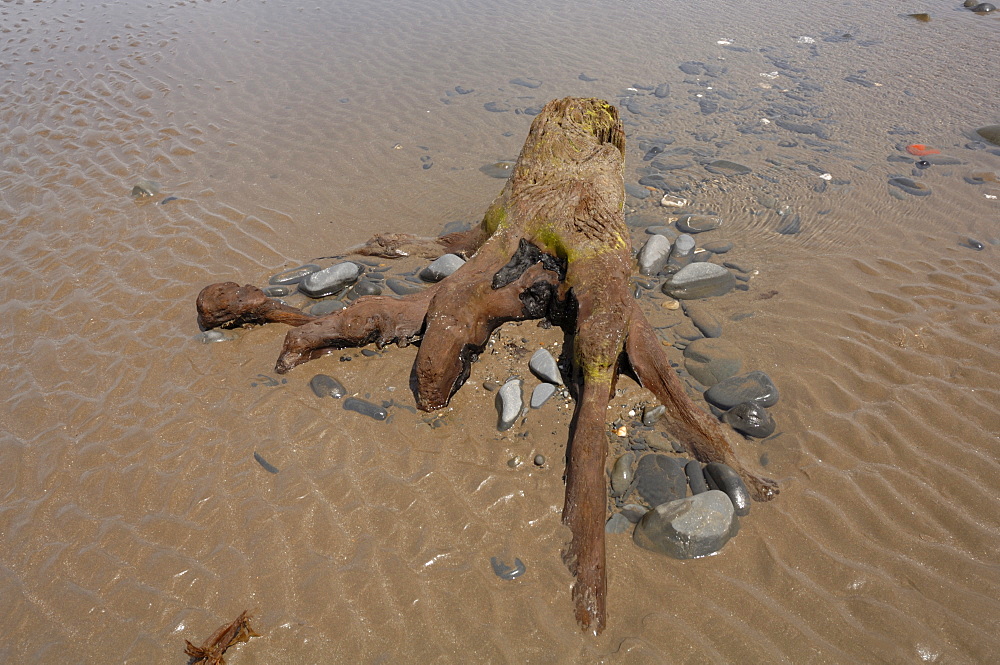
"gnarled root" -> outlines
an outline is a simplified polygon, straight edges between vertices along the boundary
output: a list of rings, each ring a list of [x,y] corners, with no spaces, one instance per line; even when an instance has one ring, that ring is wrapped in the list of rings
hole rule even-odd
[[[240,286],[232,281],[208,285],[199,293],[196,303],[199,326],[205,330],[221,327],[237,327],[245,325],[279,322],[298,327],[317,318],[269,298],[257,287],[250,285]]]

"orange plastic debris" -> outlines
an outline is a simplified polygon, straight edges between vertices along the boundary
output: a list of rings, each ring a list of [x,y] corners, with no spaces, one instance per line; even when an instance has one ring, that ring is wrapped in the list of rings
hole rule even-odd
[[[926,145],[920,144],[913,144],[906,146],[906,151],[911,154],[917,156],[923,156],[935,154],[940,154],[939,150],[927,147]]]

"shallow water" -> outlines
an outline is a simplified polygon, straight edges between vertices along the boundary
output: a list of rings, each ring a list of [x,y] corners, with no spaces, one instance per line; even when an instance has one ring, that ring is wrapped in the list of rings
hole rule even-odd
[[[260,637],[230,652],[232,663],[421,662],[989,662],[1000,652],[999,408],[1000,184],[966,182],[971,172],[1000,170],[998,149],[969,149],[973,128],[998,122],[996,68],[986,55],[999,21],[944,3],[922,24],[881,3],[637,3],[612,11],[602,2],[481,2],[285,3],[257,1],[24,3],[0,4],[0,191],[3,359],[0,443],[0,655],[6,662],[183,662],[183,638],[198,642],[251,607]],[[557,332],[507,325],[447,411],[431,415],[415,412],[408,382],[414,349],[393,349],[371,359],[353,351],[316,360],[281,379],[271,371],[285,330],[277,325],[239,333],[233,342],[199,344],[193,304],[200,287],[219,280],[262,284],[278,270],[358,244],[377,231],[438,234],[449,221],[475,222],[501,187],[479,167],[516,156],[532,116],[517,112],[569,94],[600,96],[626,106],[627,181],[636,182],[650,142],[666,139],[691,166],[673,172],[695,209],[722,214],[733,260],[758,271],[749,288],[710,302],[749,369],[768,371],[783,396],[774,410],[781,435],[740,450],[783,484],[777,501],[755,506],[736,539],[714,558],[680,563],[637,549],[626,535],[608,538],[610,627],[599,639],[580,634],[572,619],[568,573],[560,561],[563,456],[570,409],[553,401],[508,432],[497,433],[485,381],[527,369],[513,349],[560,342]],[[372,402],[395,401],[383,423],[314,396],[308,380],[322,371]],[[900,146],[921,142],[961,161],[913,174]],[[889,177],[910,176],[932,187],[932,196],[894,196]],[[707,173],[699,163],[724,158],[754,169],[733,179]],[[609,421],[646,395],[624,378]],[[494,575],[490,558],[524,562],[526,573],[510,582]],[[136,202],[128,193],[140,178],[162,183],[157,198]],[[716,76],[684,74],[677,66],[689,60],[719,66]],[[671,84],[665,100],[627,87]],[[800,234],[774,232],[793,213],[801,218]],[[668,210],[630,199],[641,214],[666,216]],[[816,127],[824,138],[783,128],[777,122]],[[538,79],[538,89],[509,83],[517,77]],[[700,99],[719,104],[706,116]]]

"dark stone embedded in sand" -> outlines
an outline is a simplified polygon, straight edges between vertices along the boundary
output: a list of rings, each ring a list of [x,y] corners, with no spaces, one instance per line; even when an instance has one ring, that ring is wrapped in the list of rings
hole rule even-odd
[[[654,92],[654,96],[658,98],[665,98],[669,97],[670,93],[670,83],[662,83],[655,88]]]
[[[722,226],[722,218],[714,215],[690,214],[684,214],[676,221],[677,229],[684,233],[695,234],[717,229]]]
[[[793,235],[798,234],[801,230],[801,219],[800,215],[796,213],[784,215],[779,217],[780,221],[778,227],[776,228],[776,232],[783,235]]]
[[[964,242],[958,243],[961,245],[968,248],[978,251],[984,250],[985,245],[981,242],[972,238],[967,238]]]
[[[321,398],[328,397],[339,399],[346,395],[346,388],[338,381],[334,378],[323,374],[316,374],[310,381],[310,387],[316,396]]]
[[[703,249],[714,254],[724,254],[731,250],[734,246],[733,242],[726,240],[712,240],[702,244],[702,249]]]
[[[739,522],[729,497],[721,491],[709,491],[660,505],[646,513],[636,526],[632,539],[640,547],[678,559],[691,559],[709,555],[718,551],[738,532]]]
[[[638,199],[646,199],[650,194],[649,190],[637,184],[631,183],[625,183],[625,190],[628,195]]]
[[[770,407],[777,403],[779,397],[777,389],[767,374],[758,370],[741,375],[730,377],[710,387],[704,394],[705,398],[710,404],[725,410],[730,409],[744,402],[753,402],[761,406]]]
[[[419,273],[420,278],[428,282],[438,282],[457,271],[461,266],[465,264],[465,260],[458,255],[449,253],[442,256],[432,262]]]
[[[399,295],[410,295],[422,291],[425,287],[422,285],[396,278],[390,278],[386,280],[386,286],[395,293]]]
[[[677,66],[683,73],[696,76],[701,74],[706,71],[704,63],[696,61],[687,61]]]
[[[607,520],[605,528],[605,532],[610,535],[625,533],[632,527],[632,523],[622,513],[615,513]]]
[[[318,298],[337,293],[358,279],[360,272],[359,266],[352,262],[343,262],[306,275],[299,283],[299,290],[312,297]]]
[[[376,420],[386,420],[388,414],[385,409],[377,405],[362,399],[353,397],[349,397],[344,400],[343,405],[344,409],[353,411],[369,417]]]
[[[1000,124],[996,125],[992,125],[979,128],[975,131],[978,135],[987,141],[995,145],[1000,145]]]
[[[716,338],[704,338],[691,342],[684,351],[685,367],[688,373],[700,383],[706,386],[712,386],[735,375],[741,369],[742,361],[739,350],[730,342]]]
[[[495,574],[499,577],[505,580],[512,580],[524,574],[526,570],[525,564],[519,558],[515,558],[513,566],[509,566],[497,557],[491,557],[491,566]]]
[[[510,379],[500,388],[495,399],[495,403],[498,413],[498,423],[497,428],[500,432],[510,428],[520,415],[523,408],[522,383],[521,379]]]
[[[662,235],[655,234],[650,236],[639,252],[638,259],[639,270],[641,275],[655,275],[661,271],[667,262],[671,249],[671,244],[669,239]]]
[[[700,494],[709,491],[709,488],[700,462],[696,460],[690,460],[685,465],[684,469],[692,495]]]
[[[361,279],[349,290],[346,296],[350,301],[362,296],[373,295],[381,295],[382,289],[378,284],[366,279]]]
[[[663,287],[663,292],[679,300],[688,300],[725,295],[735,287],[735,278],[729,270],[721,266],[709,263],[700,262],[691,264],[683,268],[666,281]]]
[[[964,163],[960,159],[946,155],[936,154],[924,156],[920,161],[925,162],[929,165],[943,166],[948,165],[960,165]]]
[[[727,160],[716,160],[704,165],[704,168],[711,173],[719,175],[732,176],[743,175],[751,173],[752,169],[745,165]]]
[[[491,177],[505,179],[509,177],[515,162],[513,161],[500,161],[480,167],[480,171]]]
[[[635,454],[632,452],[627,452],[618,458],[613,467],[611,474],[611,495],[614,497],[623,497],[630,488],[635,476],[633,469],[635,461]]]
[[[542,81],[533,78],[527,77],[520,77],[510,80],[510,83],[516,85],[534,89],[539,87],[542,85]]]
[[[684,311],[695,327],[707,338],[716,338],[721,336],[722,332],[722,326],[721,322],[711,309],[702,303],[685,301],[682,305]]]
[[[888,183],[893,186],[898,188],[907,193],[916,196],[926,196],[931,194],[931,188],[923,183],[918,182],[906,177],[894,177],[889,179]]]
[[[325,300],[315,304],[309,309],[309,313],[314,316],[324,316],[328,314],[345,308],[346,304],[338,300]]]
[[[289,295],[290,289],[286,286],[268,286],[262,289],[265,296],[275,298]]]
[[[643,406],[642,412],[641,421],[644,426],[653,426],[665,413],[667,408],[663,405],[658,405],[654,406],[650,405]]]
[[[484,105],[485,110],[492,112],[505,112],[510,111],[511,108],[510,105],[504,102],[492,101],[485,104]]]
[[[269,285],[281,285],[288,286],[299,283],[308,275],[320,270],[320,266],[313,264],[307,264],[288,269],[269,278]]]
[[[161,186],[158,182],[150,180],[139,180],[133,187],[130,194],[134,198],[148,198],[156,195],[160,191]]]
[[[706,98],[700,98],[698,101],[700,112],[704,115],[709,115],[718,111],[720,105],[716,101]]]
[[[648,454],[640,459],[635,475],[636,488],[640,496],[652,507],[677,499],[682,498],[686,495],[686,477],[684,473],[684,461],[678,458],[662,454]]]
[[[773,418],[766,408],[752,402],[744,402],[730,409],[723,414],[722,421],[728,424],[737,431],[748,436],[758,438],[765,438],[774,433],[776,426]]]
[[[714,462],[706,465],[704,469],[706,479],[710,488],[714,490],[720,490],[728,496],[732,503],[736,515],[741,517],[750,514],[751,500],[748,489],[739,474],[726,464]]]

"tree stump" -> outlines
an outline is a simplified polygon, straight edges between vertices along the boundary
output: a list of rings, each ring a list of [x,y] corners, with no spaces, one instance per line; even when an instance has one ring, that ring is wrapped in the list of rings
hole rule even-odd
[[[206,287],[197,298],[199,322],[203,328],[274,322],[291,324],[275,369],[282,374],[328,349],[370,344],[403,346],[421,340],[414,367],[416,406],[427,411],[442,408],[468,377],[472,360],[484,349],[493,331],[505,321],[545,318],[562,327],[572,348],[573,371],[567,382],[577,402],[569,433],[563,518],[573,537],[563,556],[575,578],[573,596],[577,620],[584,629],[599,633],[606,625],[606,584],[605,551],[607,430],[605,416],[620,368],[628,370],[667,407],[666,429],[701,462],[724,462],[739,472],[756,500],[768,500],[779,492],[776,483],[749,472],[734,455],[725,427],[689,399],[652,329],[629,292],[629,278],[634,266],[629,233],[624,220],[624,134],[616,108],[603,100],[568,98],[549,102],[534,120],[511,176],[476,230],[427,240],[404,234],[376,236],[355,253],[387,257],[455,252],[471,257],[457,272],[420,293],[404,297],[364,296],[343,310],[316,318],[270,300],[256,287],[229,282]]]

